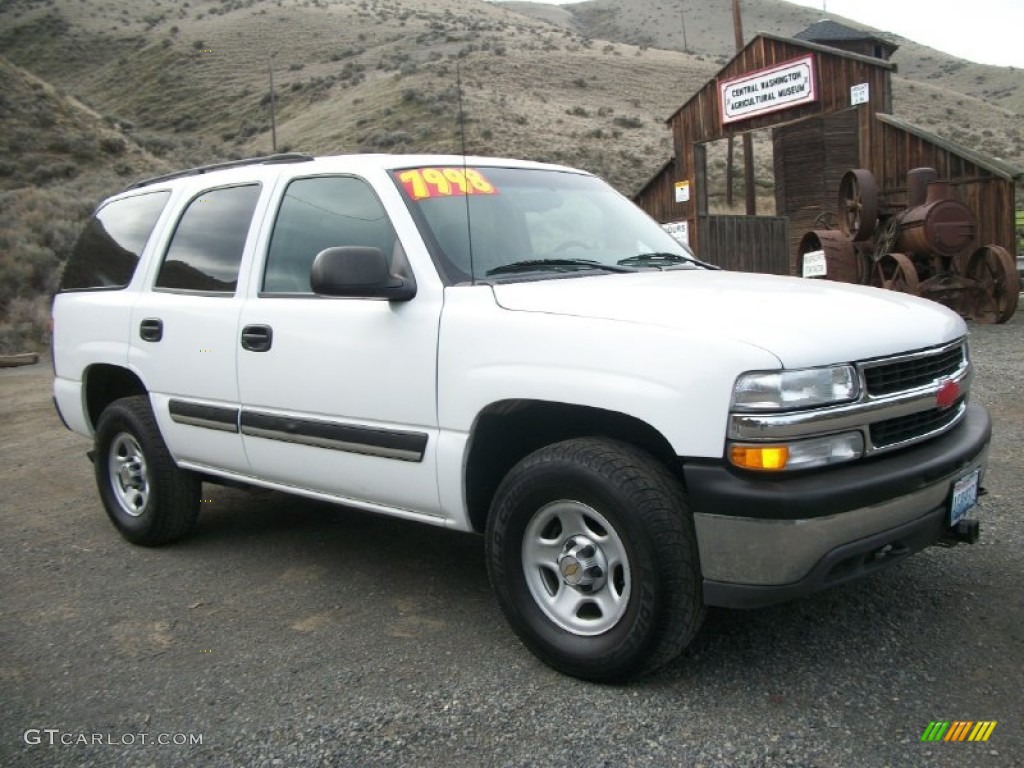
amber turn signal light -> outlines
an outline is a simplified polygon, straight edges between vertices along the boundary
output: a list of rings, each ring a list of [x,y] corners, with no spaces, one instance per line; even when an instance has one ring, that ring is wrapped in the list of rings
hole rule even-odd
[[[735,445],[730,448],[730,459],[733,465],[744,469],[763,470],[771,471],[785,469],[789,458],[789,448],[784,445],[765,445],[761,446]]]

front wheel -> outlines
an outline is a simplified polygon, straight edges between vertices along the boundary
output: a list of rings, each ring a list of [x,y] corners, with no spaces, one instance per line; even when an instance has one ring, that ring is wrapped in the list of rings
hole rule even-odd
[[[192,530],[197,521],[201,483],[195,475],[176,466],[163,440],[146,396],[132,396],[115,401],[103,411],[98,422],[95,439],[96,451],[94,469],[100,496],[110,519],[124,537],[135,544],[160,545],[182,538]]]
[[[488,523],[486,541],[489,574],[502,609],[516,633],[539,658],[560,671],[591,681],[620,681],[652,671],[676,657],[697,633],[704,616],[699,563],[692,521],[680,483],[652,457],[630,445],[610,440],[583,438],[550,445],[526,457],[509,472],[496,493]]]

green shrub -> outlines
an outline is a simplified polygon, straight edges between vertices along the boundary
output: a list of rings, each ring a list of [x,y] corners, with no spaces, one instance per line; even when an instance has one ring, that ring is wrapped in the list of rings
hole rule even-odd
[[[613,124],[619,127],[631,129],[637,129],[643,127],[643,121],[635,117],[618,116],[612,119]]]

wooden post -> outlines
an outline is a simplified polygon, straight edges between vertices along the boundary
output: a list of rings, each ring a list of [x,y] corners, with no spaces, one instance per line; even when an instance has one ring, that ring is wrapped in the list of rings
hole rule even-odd
[[[746,214],[750,216],[756,215],[756,198],[754,182],[753,151],[751,134],[747,132],[743,134],[744,175],[746,210]],[[742,24],[739,0],[732,0],[735,41],[737,53],[743,49],[743,37]]]
[[[734,137],[730,135],[727,140],[727,171],[726,204],[732,214],[731,208],[733,204],[734,194],[733,186],[734,178]]]

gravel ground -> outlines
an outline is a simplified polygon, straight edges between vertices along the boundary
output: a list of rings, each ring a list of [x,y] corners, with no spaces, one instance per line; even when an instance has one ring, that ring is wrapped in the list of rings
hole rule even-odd
[[[487,586],[481,539],[264,492],[210,488],[196,536],[176,546],[146,551],[123,542],[107,522],[94,490],[85,440],[62,429],[49,402],[50,371],[43,365],[0,372],[0,725],[0,766],[44,766],[586,765],[606,766],[1024,766],[1024,538],[1020,526],[1024,479],[1016,449],[1024,442],[1024,315],[1003,327],[972,327],[977,399],[990,407],[996,427],[978,545],[930,550],[859,583],[784,605],[748,612],[714,611],[685,656],[655,675],[626,686],[598,686],[563,677],[534,660],[507,628]],[[999,722],[987,743],[921,743],[918,738],[931,720],[994,720]],[[156,744],[163,733],[202,744]]]

